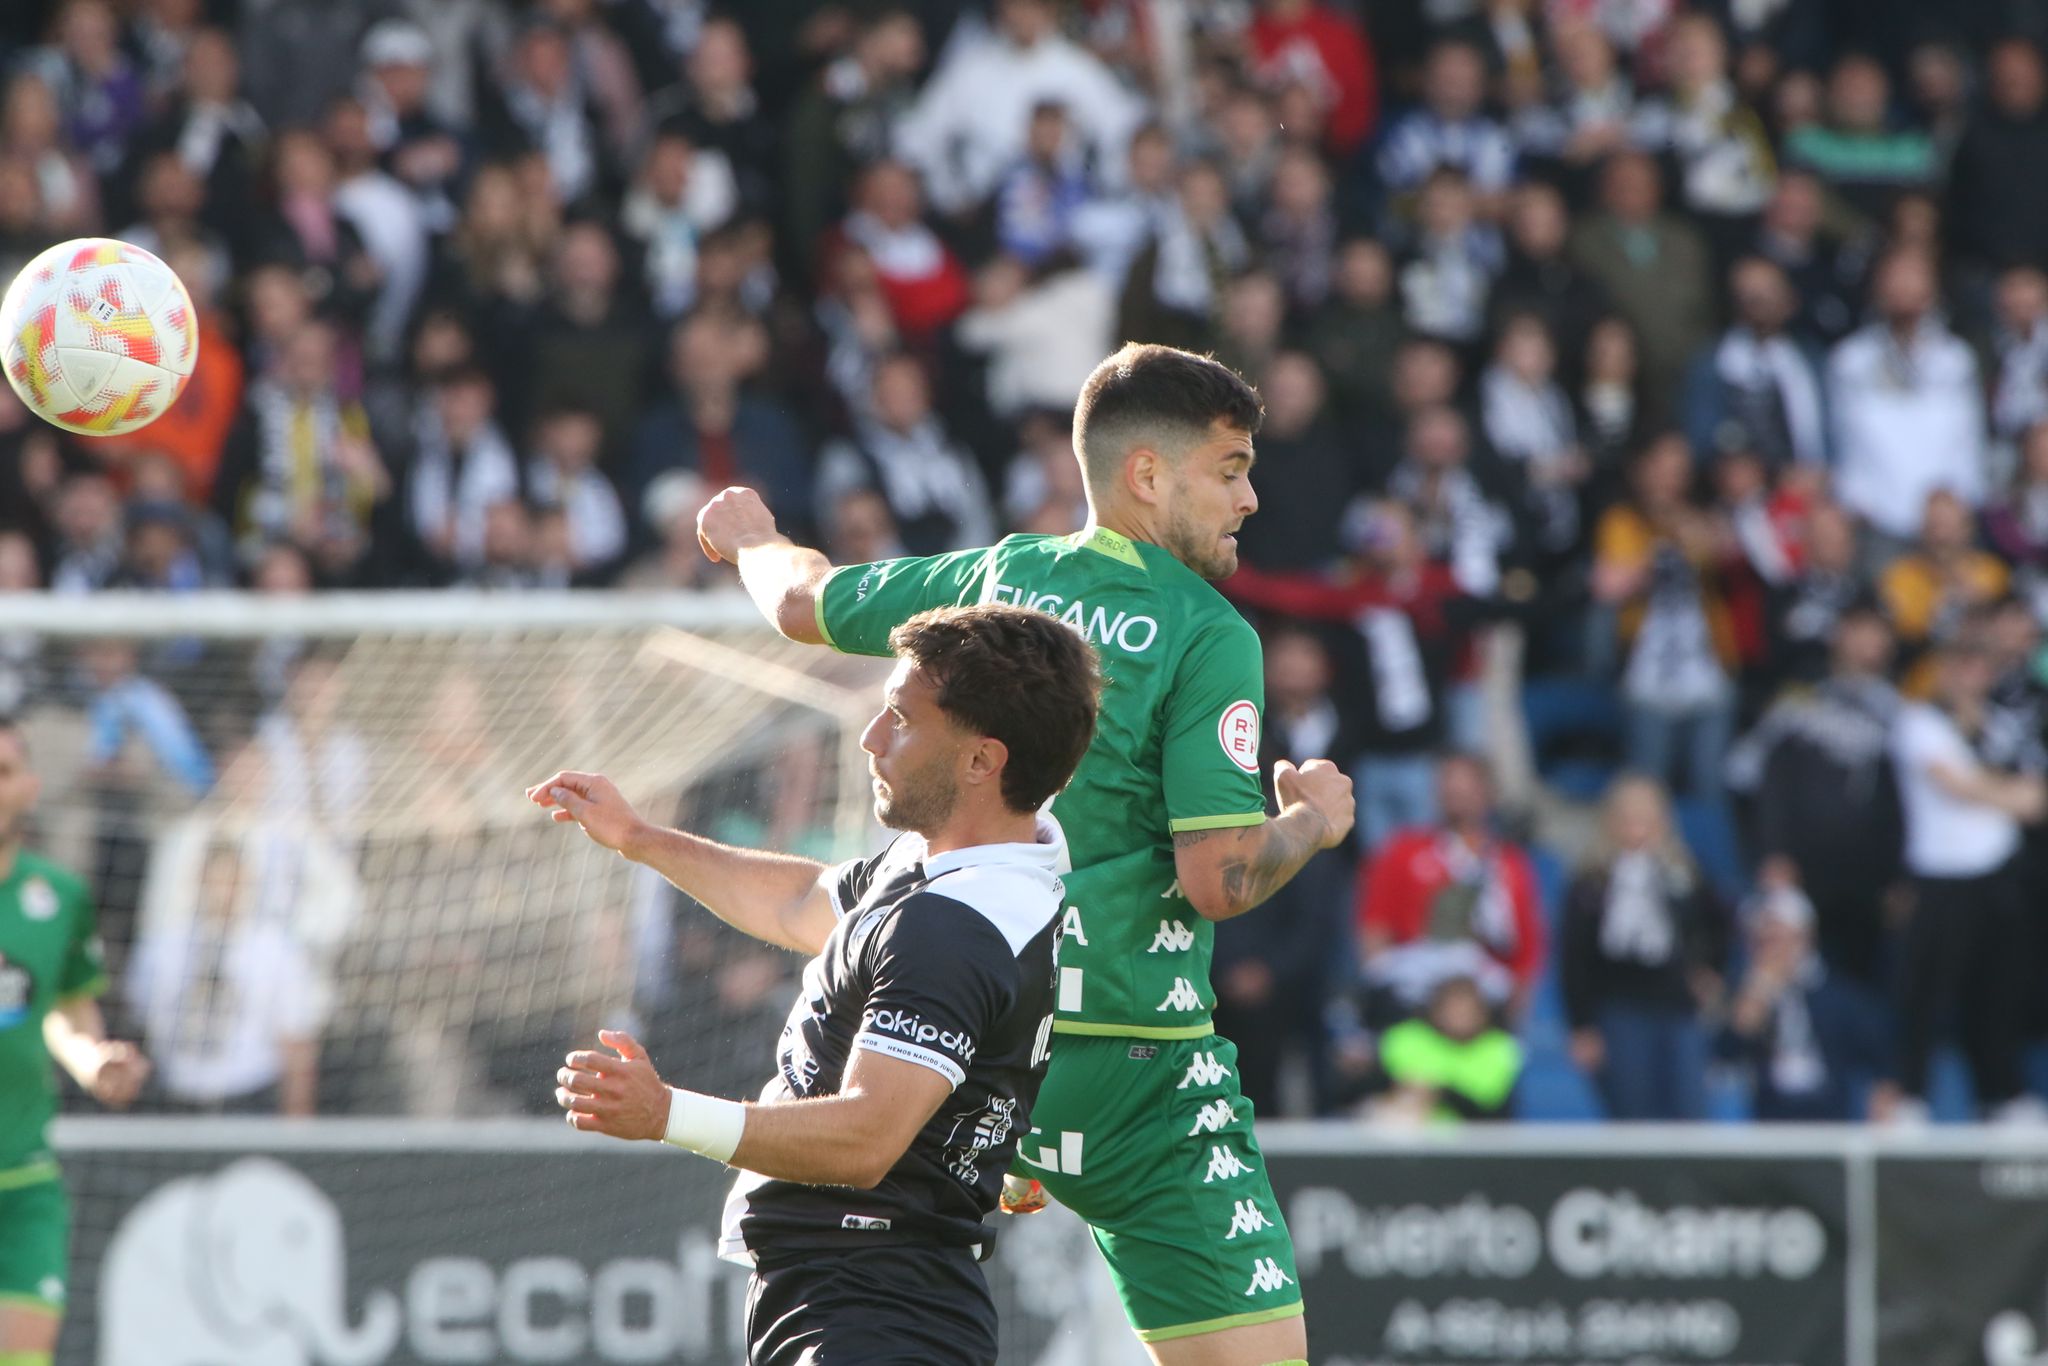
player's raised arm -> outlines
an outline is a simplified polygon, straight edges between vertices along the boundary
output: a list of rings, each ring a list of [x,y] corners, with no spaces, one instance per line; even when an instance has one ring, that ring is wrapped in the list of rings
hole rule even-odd
[[[759,940],[812,955],[823,947],[836,918],[830,894],[823,882],[826,866],[800,857],[729,847],[679,830],[660,827],[644,820],[606,777],[564,770],[527,790],[527,797],[560,823],[577,822],[591,840],[657,872],[726,922]]]
[[[787,639],[806,644],[828,643],[819,625],[818,596],[832,566],[822,552],[796,545],[778,531],[773,515],[754,490],[730,486],[707,503],[698,515],[698,535],[701,548],[711,561],[732,563],[740,572],[742,583],[763,614]]]

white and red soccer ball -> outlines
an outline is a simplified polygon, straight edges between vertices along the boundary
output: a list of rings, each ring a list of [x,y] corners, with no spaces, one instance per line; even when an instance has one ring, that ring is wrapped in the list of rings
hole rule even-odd
[[[162,414],[181,393],[196,364],[199,344],[197,318],[184,285],[163,261],[139,247],[113,239],[87,238],[64,242],[37,255],[15,278],[0,303],[0,362],[13,389],[34,412],[56,426],[84,435],[107,436],[140,429]]]

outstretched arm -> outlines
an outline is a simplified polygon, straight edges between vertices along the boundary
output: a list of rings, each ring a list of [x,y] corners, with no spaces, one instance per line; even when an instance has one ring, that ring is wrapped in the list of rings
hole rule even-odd
[[[762,851],[733,848],[678,830],[659,827],[645,821],[604,776],[564,770],[528,790],[527,797],[560,823],[577,822],[591,840],[655,871],[732,926],[765,942],[813,955],[822,950],[836,919],[830,896],[822,880],[827,867],[812,860]]]
[[[151,1070],[150,1062],[133,1044],[108,1040],[100,1005],[91,996],[77,996],[61,1002],[44,1017],[43,1032],[46,1046],[52,1057],[94,1098],[113,1108],[123,1108],[135,1099]]]
[[[700,546],[711,561],[732,563],[739,571],[742,583],[766,619],[788,639],[805,644],[826,644],[817,622],[817,596],[832,566],[821,551],[797,546],[777,530],[773,515],[754,490],[731,486],[717,495],[699,512],[698,531]]]
[[[556,1097],[572,1127],[628,1140],[665,1140],[735,1166],[780,1180],[870,1189],[881,1182],[951,1092],[950,1082],[931,1068],[857,1048],[848,1062],[840,1091],[830,1096],[765,1104],[740,1104],[671,1088],[657,1073],[643,1048],[628,1034],[603,1030],[599,1039],[618,1055],[585,1049],[570,1053],[558,1071]]]
[[[1257,907],[1293,877],[1317,851],[1339,846],[1352,828],[1354,809],[1350,778],[1328,760],[1311,760],[1299,770],[1284,759],[1274,766],[1275,791],[1282,808],[1280,815],[1259,824],[1179,832],[1174,837],[1176,871],[1182,890],[1197,913],[1214,922],[1234,917]]]

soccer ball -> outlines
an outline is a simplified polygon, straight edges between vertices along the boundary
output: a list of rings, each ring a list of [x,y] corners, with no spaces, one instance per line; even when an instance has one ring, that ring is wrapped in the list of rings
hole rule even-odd
[[[197,320],[187,291],[174,272],[156,256],[129,243],[104,238],[82,238],[55,245],[29,261],[0,300],[0,362],[13,389],[34,412],[54,425],[83,435],[108,436],[139,429],[161,415],[182,392],[198,356]]]

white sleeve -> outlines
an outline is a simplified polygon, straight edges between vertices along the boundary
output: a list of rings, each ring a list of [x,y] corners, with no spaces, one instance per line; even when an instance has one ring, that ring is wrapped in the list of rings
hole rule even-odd
[[[1894,756],[1903,777],[1918,779],[1923,777],[1928,767],[1937,762],[1955,762],[1958,757],[1954,752],[1945,723],[1926,705],[1907,707],[1900,715],[1893,739]]]

